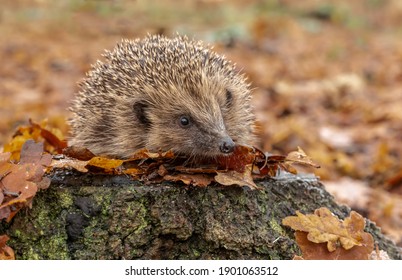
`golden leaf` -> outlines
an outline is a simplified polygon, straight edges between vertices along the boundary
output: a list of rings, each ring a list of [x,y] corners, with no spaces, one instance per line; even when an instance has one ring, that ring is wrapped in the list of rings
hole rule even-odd
[[[111,159],[102,157],[93,157],[93,158],[89,160],[87,166],[91,166],[101,168],[105,170],[106,171],[111,171],[119,167],[123,164],[124,160],[115,159]]]
[[[313,162],[309,156],[307,156],[305,152],[299,147],[298,146],[298,151],[295,151],[291,152],[287,155],[285,160],[296,164],[300,164],[313,167],[316,168],[320,168],[320,165],[317,164]]]
[[[341,246],[345,249],[349,249],[355,246],[362,246],[367,245],[364,243],[370,243],[370,236],[372,240],[372,236],[369,234],[364,232],[364,218],[356,212],[352,211],[350,217],[346,218],[343,222],[331,213],[329,209],[324,207],[315,210],[314,214],[305,215],[296,210],[297,217],[293,216],[287,217],[283,219],[282,223],[287,226],[290,226],[292,229],[302,231],[308,233],[307,237],[309,241],[316,243],[322,243],[327,242],[327,248],[329,252],[332,252]]]

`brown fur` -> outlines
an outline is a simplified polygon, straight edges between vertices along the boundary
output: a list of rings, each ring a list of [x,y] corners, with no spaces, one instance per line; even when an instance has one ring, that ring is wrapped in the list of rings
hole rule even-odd
[[[96,154],[122,158],[130,157],[138,149],[145,147],[153,151],[163,151],[172,150],[179,154],[197,157],[214,157],[222,153],[218,146],[228,136],[237,144],[249,144],[253,137],[253,126],[254,118],[250,105],[250,89],[243,75],[239,74],[231,63],[200,43],[180,36],[170,39],[160,36],[149,36],[144,39],[132,41],[124,40],[112,50],[105,53],[106,62],[98,61],[80,85],[81,89],[76,98],[71,109],[74,115],[71,122],[72,130],[72,138],[70,144],[86,147]],[[191,122],[191,126],[183,128],[180,124],[180,116],[187,116]]]

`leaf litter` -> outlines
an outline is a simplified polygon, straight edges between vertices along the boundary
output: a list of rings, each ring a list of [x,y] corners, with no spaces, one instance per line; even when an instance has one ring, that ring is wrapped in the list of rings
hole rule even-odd
[[[44,128],[45,122],[40,125],[30,120],[30,125],[18,128],[13,138],[0,155],[0,218],[10,221],[17,212],[24,207],[31,207],[33,199],[38,190],[47,188],[50,184],[50,179],[44,175],[56,169],[73,169],[82,173],[91,173],[115,175],[126,174],[137,180],[141,180],[146,183],[157,183],[165,181],[182,182],[185,186],[206,187],[215,182],[225,186],[246,186],[253,190],[260,189],[253,180],[267,177],[274,176],[281,170],[293,173],[297,171],[292,165],[300,164],[312,167],[319,167],[300,149],[286,156],[265,154],[257,148],[245,146],[237,146],[231,156],[223,156],[213,159],[195,163],[189,163],[187,158],[177,156],[172,151],[162,152],[151,152],[145,149],[138,150],[127,159],[116,159],[99,156],[84,148],[67,146],[62,136],[55,130]]]

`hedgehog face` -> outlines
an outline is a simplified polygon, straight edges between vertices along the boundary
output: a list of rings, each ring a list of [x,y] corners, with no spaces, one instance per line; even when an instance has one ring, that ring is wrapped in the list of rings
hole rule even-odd
[[[170,88],[177,91],[161,95],[159,91],[158,96],[171,96],[167,99],[152,103],[137,102],[136,109],[137,119],[141,121],[143,125],[147,127],[147,134],[145,146],[152,151],[163,150],[172,150],[176,153],[196,157],[214,157],[220,155],[227,155],[233,152],[236,143],[242,144],[247,143],[252,120],[249,118],[249,114],[241,114],[249,100],[245,97],[249,95],[247,86],[232,85],[219,77],[212,77],[202,74],[200,86],[189,89],[177,86]],[[152,97],[152,92],[147,94]],[[237,91],[248,91],[245,93]]]
[[[148,123],[147,138],[145,146],[149,149],[155,151],[160,150],[164,151],[171,150],[178,154],[199,157],[205,157],[214,156],[222,154],[230,154],[234,149],[235,144],[232,138],[228,134],[221,113],[209,108],[196,108],[177,107],[176,112],[172,114],[171,110],[166,111],[162,109],[153,111],[149,116],[150,120]],[[211,107],[217,107],[215,103]],[[155,116],[153,112],[156,112]]]

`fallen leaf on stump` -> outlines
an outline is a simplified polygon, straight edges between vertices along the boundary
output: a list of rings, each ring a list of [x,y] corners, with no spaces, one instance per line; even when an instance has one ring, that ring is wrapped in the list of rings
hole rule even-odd
[[[327,247],[325,243],[314,243],[310,241],[307,237],[308,233],[300,231],[296,231],[295,234],[296,241],[300,248],[302,252],[302,258],[305,260],[368,260],[372,252],[370,246],[358,246],[351,249],[347,250],[341,247],[337,247],[333,252],[329,252]]]
[[[124,160],[115,159],[111,159],[102,157],[92,157],[88,162],[86,167],[94,167],[103,169],[106,173],[109,173],[118,168],[123,164]]]
[[[88,161],[79,160],[71,158],[59,158],[57,159],[53,159],[50,166],[51,169],[55,169],[56,168],[61,169],[72,168],[82,173],[84,173],[88,172],[88,169],[86,167],[88,163]]]
[[[226,170],[233,170],[239,173],[243,173],[245,170],[247,165],[254,163],[255,160],[258,155],[257,150],[251,147],[245,146],[236,145],[234,150],[232,154],[228,156],[217,156],[216,160],[220,168]],[[263,153],[260,154],[263,156]]]
[[[202,174],[178,174],[176,175],[165,175],[163,178],[164,180],[173,181],[175,182],[180,181],[187,185],[191,185],[201,187],[207,187],[213,180],[214,179],[210,177]]]
[[[94,154],[88,149],[82,147],[74,146],[69,146],[65,148],[62,151],[63,154],[71,158],[77,159],[83,161],[87,161],[95,157],[95,154]]]
[[[298,151],[295,151],[291,152],[286,156],[285,161],[289,163],[290,162],[295,164],[299,164],[316,168],[320,168],[320,165],[319,165],[312,161],[312,159],[308,156],[306,154],[300,147],[298,147]]]
[[[373,250],[374,246],[373,238],[371,234],[364,232],[365,221],[363,217],[353,210],[343,222],[330,212],[326,207],[315,210],[314,214],[305,215],[296,210],[296,216],[290,216],[283,219],[282,224],[288,226],[297,231],[296,235],[302,243],[298,243],[303,253],[303,259],[308,257],[304,255],[304,251],[308,255],[316,249],[317,255],[317,259],[321,257],[321,247],[317,247],[314,243],[326,244],[326,248],[329,253],[337,251],[335,255],[338,259],[342,256],[347,258],[351,252],[346,253],[339,249],[349,250],[354,249],[356,257],[366,259]],[[303,235],[297,232],[305,232],[306,238],[310,243],[305,242]]]
[[[240,173],[236,171],[232,170],[225,172],[217,172],[217,174],[215,177],[215,181],[223,185],[228,186],[232,185],[247,186],[251,188],[252,190],[255,189],[262,189],[256,185],[253,180],[251,171],[252,167],[251,165],[246,165],[243,173]]]

